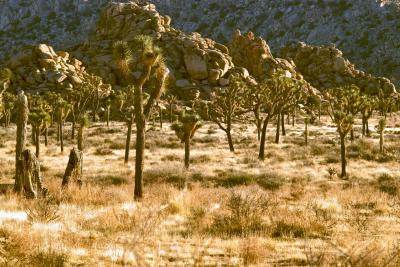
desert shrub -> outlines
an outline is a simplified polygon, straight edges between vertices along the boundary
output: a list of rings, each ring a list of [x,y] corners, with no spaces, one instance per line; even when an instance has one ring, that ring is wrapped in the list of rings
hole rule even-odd
[[[113,151],[111,149],[103,147],[98,147],[100,148],[97,148],[94,154],[96,155],[103,156],[108,155],[112,155],[113,153]]]
[[[318,238],[322,236],[325,236],[329,234],[327,227],[322,223],[317,220],[314,220],[300,216],[301,217],[296,217],[288,219],[281,219],[275,222],[274,223],[271,228],[271,237],[276,238]]]
[[[244,266],[255,265],[260,264],[266,257],[268,253],[271,248],[267,248],[259,239],[250,237],[243,239],[240,243],[240,257],[242,258]]]
[[[177,175],[174,175],[167,177],[165,181],[170,184],[171,184],[180,189],[183,189],[185,186],[186,181],[186,177],[185,176]]]
[[[97,183],[104,185],[116,185],[116,186],[125,184],[129,184],[129,181],[127,177],[120,176],[114,175],[105,175],[107,176],[103,176],[97,177],[93,180]]]
[[[255,183],[254,175],[253,175],[246,173],[233,172],[229,172],[227,173],[223,173],[219,175],[217,183],[220,186],[227,187],[231,187],[243,185],[249,185]]]
[[[398,194],[400,186],[400,182],[398,178],[397,177],[393,177],[388,174],[384,173],[386,174],[383,174],[378,178],[377,185],[380,191],[384,192],[390,195],[394,196]]]
[[[30,256],[28,262],[29,260],[30,266],[32,266],[61,267],[66,266],[67,262],[68,262],[69,256],[65,251],[58,249],[50,248],[46,250],[40,250]]]
[[[109,149],[114,150],[121,150],[125,149],[125,143],[123,142],[110,142],[109,147]],[[131,146],[131,148],[135,148],[133,147]]]
[[[247,236],[253,234],[261,234],[265,232],[267,226],[263,218],[266,212],[268,212],[270,200],[264,194],[252,192],[254,193],[233,192],[226,206],[227,213],[214,216],[213,221],[208,230],[210,234],[218,236]]]
[[[163,161],[180,161],[181,159],[181,157],[175,154],[171,154],[164,156],[160,159]]]
[[[257,180],[258,185],[264,189],[272,191],[276,191],[276,190],[280,189],[283,184],[283,178],[276,174],[272,174],[274,173],[270,174],[265,174],[258,176],[256,180]]]
[[[212,160],[210,156],[208,155],[199,155],[197,156],[192,156],[190,159],[190,163],[197,164],[202,163],[206,163],[211,161]]]
[[[46,223],[58,220],[60,218],[59,211],[59,206],[60,204],[58,200],[52,197],[48,197],[43,199],[39,199],[25,203],[25,209],[28,216],[28,219],[33,222],[41,222]]]

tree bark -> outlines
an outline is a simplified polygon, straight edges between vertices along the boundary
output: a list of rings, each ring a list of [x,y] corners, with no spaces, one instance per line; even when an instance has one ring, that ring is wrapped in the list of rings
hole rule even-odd
[[[70,152],[69,160],[64,174],[62,183],[62,187],[67,187],[72,179],[75,182],[80,186],[82,185],[83,165],[83,153],[80,151],[73,148]]]
[[[128,122],[128,128],[126,140],[125,151],[125,157],[124,162],[127,163],[129,162],[130,147],[132,131],[133,118],[132,116]]]
[[[36,132],[35,136],[36,138],[35,142],[36,150],[36,158],[38,158],[39,160],[40,154],[40,127],[36,126],[38,127],[35,127]]]
[[[362,136],[365,137],[366,131],[366,122],[364,121],[366,121],[364,117],[362,119]]]
[[[59,122],[60,134],[60,140],[61,152],[64,152],[64,141],[63,126],[63,122],[61,121]]]
[[[33,124],[31,130],[31,134],[32,144],[35,145],[36,145],[36,130]]]
[[[16,103],[17,109],[17,125],[16,148],[16,165],[15,181],[14,190],[18,192],[22,190],[22,184],[23,178],[22,173],[22,167],[19,163],[22,157],[22,154],[25,149],[26,143],[26,131],[28,119],[29,112],[28,105],[28,101],[23,91],[21,91],[18,95]]]
[[[78,139],[77,137],[78,149],[79,151],[83,152],[84,146],[83,142],[84,136],[84,127],[85,126],[81,125],[78,130]]]
[[[229,148],[231,152],[235,152],[234,146],[231,134],[231,128],[227,128],[226,132],[229,146]]]
[[[40,164],[34,154],[32,154],[27,148],[22,154],[22,156],[18,162],[20,168],[21,184],[21,188],[19,192],[24,191],[24,195],[28,198],[35,198],[39,196],[42,192],[43,187],[42,186],[42,179],[40,169]]]
[[[345,139],[345,135],[341,135],[340,137],[341,147],[341,178],[345,178],[347,174],[346,171],[346,154]]]
[[[279,144],[280,140],[280,130],[281,114],[278,114],[277,117],[276,121],[277,123],[276,133],[275,142],[277,144]]]
[[[369,138],[370,135],[370,133],[368,119],[366,119],[366,134]]]
[[[259,155],[259,159],[263,161],[264,159],[265,161],[265,151],[266,133],[269,119],[267,117],[264,121],[262,131],[260,143]]]
[[[350,134],[350,139],[352,143],[354,140],[354,129],[351,129]]]
[[[164,128],[163,127],[163,112],[161,107],[159,107],[159,115],[160,125],[160,129]]]
[[[110,111],[111,107],[109,106],[107,106],[106,123],[107,127],[109,127],[110,119]]]
[[[76,126],[75,117],[72,122],[71,136],[71,140],[74,140],[75,138],[75,132]]]
[[[282,132],[282,136],[286,136],[285,123],[285,115],[283,114],[281,114],[281,122]]]
[[[48,144],[48,126],[45,127],[45,133],[44,131],[45,137],[45,145],[47,148]]]
[[[139,199],[143,198],[143,175],[144,163],[145,137],[146,119],[144,114],[143,101],[142,91],[142,87],[138,87],[135,91],[135,99],[134,103],[135,111],[135,118],[137,134],[136,135],[136,148],[135,171],[135,184],[134,195],[135,199]]]
[[[186,137],[185,142],[185,159],[184,157],[185,167],[187,169],[189,169],[190,163],[190,137],[188,137],[190,136]]]
[[[384,131],[381,131],[380,134],[380,143],[379,141],[380,147],[380,153],[383,154],[384,152]]]

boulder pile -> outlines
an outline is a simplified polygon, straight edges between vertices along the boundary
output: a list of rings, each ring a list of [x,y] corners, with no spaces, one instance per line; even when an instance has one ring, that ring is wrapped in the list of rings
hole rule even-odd
[[[314,94],[318,94],[318,91],[307,82],[303,78],[302,74],[296,70],[296,66],[293,61],[274,57],[266,41],[260,37],[256,37],[253,32],[249,32],[246,34],[242,35],[240,31],[236,29],[229,46],[230,54],[235,65],[245,68],[249,71],[251,75],[261,81],[269,77],[278,69],[284,70],[287,75],[295,79],[303,81],[307,86],[308,91]]]
[[[124,86],[124,81],[120,75],[117,65],[113,63],[112,47],[115,42],[121,40],[131,43],[137,36],[142,34],[152,36],[156,44],[162,48],[168,66],[171,70],[172,81],[169,86],[184,91],[184,89],[195,89],[201,91],[209,91],[214,87],[227,86],[229,82],[229,75],[233,72],[248,76],[245,70],[235,68],[227,47],[208,38],[204,38],[198,33],[187,34],[170,27],[171,17],[160,15],[153,4],[129,2],[127,3],[110,3],[105,9],[99,19],[94,34],[82,45],[77,48],[74,55],[81,59],[89,70],[104,78],[106,82],[116,86]]]
[[[318,89],[327,89],[352,84],[356,85],[364,92],[370,94],[378,94],[379,90],[383,90],[384,94],[389,95],[396,92],[395,86],[391,83],[389,79],[382,77],[376,77],[355,68],[355,67],[350,61],[343,57],[342,52],[333,45],[313,46],[301,42],[282,48],[280,56],[293,60],[296,65],[298,71],[303,75],[305,79]]]
[[[39,44],[39,45],[28,48],[22,51],[5,64],[5,67],[9,68],[13,73],[12,81],[13,88],[22,89],[30,93],[39,93],[47,91],[60,91],[73,88],[80,85],[89,75],[86,71],[81,61],[73,57],[67,52],[55,52],[53,48],[45,44]],[[104,87],[109,87],[109,85],[101,85]]]

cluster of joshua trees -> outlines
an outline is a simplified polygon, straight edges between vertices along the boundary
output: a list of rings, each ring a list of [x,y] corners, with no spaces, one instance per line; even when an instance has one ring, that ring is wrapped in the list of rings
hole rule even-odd
[[[353,127],[355,118],[360,115],[362,120],[362,136],[369,135],[368,122],[374,111],[379,111],[382,117],[375,129],[380,135],[380,152],[384,154],[384,132],[386,125],[386,114],[396,109],[396,99],[381,92],[376,96],[364,94],[361,89],[353,84],[315,93],[302,81],[295,79],[286,71],[277,69],[270,77],[258,82],[247,80],[238,75],[231,75],[228,87],[213,91],[208,100],[201,100],[199,94],[176,116],[174,111],[178,101],[172,94],[162,97],[170,75],[160,48],[153,41],[150,36],[140,35],[131,43],[121,41],[114,44],[113,48],[114,60],[118,64],[125,87],[115,92],[101,90],[101,81],[95,76],[88,76],[80,86],[61,92],[49,91],[43,94],[27,94],[12,87],[13,73],[7,68],[0,72],[0,93],[1,99],[0,112],[5,128],[9,126],[13,114],[16,114],[17,132],[15,190],[24,191],[27,196],[36,197],[43,191],[40,173],[40,137],[44,136],[45,145],[48,146],[48,129],[55,124],[61,151],[64,151],[64,125],[67,120],[72,123],[71,139],[77,139],[77,149],[72,149],[62,184],[66,186],[72,178],[81,184],[84,143],[84,129],[89,125],[89,113],[95,121],[101,111],[105,115],[108,127],[111,114],[117,119],[127,122],[127,131],[125,153],[125,163],[129,160],[129,151],[133,124],[136,128],[135,184],[135,199],[143,198],[143,175],[147,120],[158,115],[162,129],[163,110],[168,110],[172,129],[185,146],[185,167],[189,169],[190,142],[195,133],[202,125],[202,120],[214,122],[226,134],[230,151],[235,152],[232,132],[239,122],[252,121],[256,127],[259,144],[258,158],[264,161],[267,127],[275,120],[276,130],[275,142],[279,142],[280,135],[286,135],[285,118],[294,125],[296,116],[303,115],[305,144],[309,144],[308,135],[308,126],[324,113],[329,115],[336,126],[340,141],[342,170],[341,177],[346,177],[346,138],[350,133],[350,140],[355,139]],[[32,141],[36,148],[35,155],[26,149],[26,132],[28,122],[32,129]],[[79,131],[76,137],[76,127]]]

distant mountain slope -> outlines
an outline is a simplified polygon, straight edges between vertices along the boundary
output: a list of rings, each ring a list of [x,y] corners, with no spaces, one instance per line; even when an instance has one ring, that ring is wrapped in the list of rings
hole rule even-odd
[[[280,48],[295,41],[302,41],[315,45],[334,43],[358,67],[368,72],[388,77],[400,86],[400,12],[398,1],[352,0],[248,0],[243,1],[233,0],[153,0],[160,12],[169,15],[173,18],[173,26],[189,32],[195,31],[221,42],[227,42],[236,28],[246,31],[251,30],[266,39],[274,52],[278,52]],[[28,44],[47,43],[59,50],[81,43],[93,29],[101,9],[110,1],[102,0],[0,0],[0,59],[8,58],[23,46]]]

